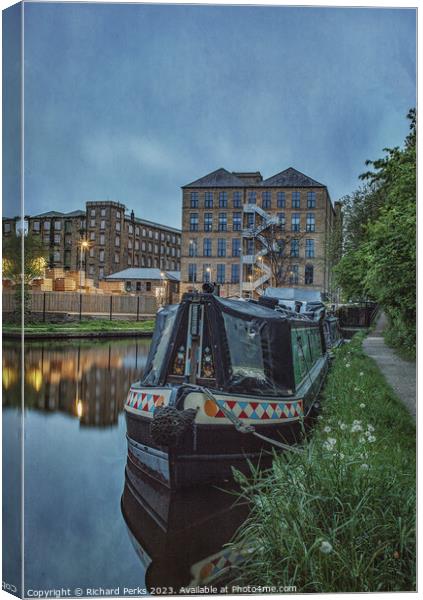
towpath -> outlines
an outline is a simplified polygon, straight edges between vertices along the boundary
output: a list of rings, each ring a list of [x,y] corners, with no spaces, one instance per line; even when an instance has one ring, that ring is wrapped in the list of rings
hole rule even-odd
[[[416,367],[415,363],[406,361],[397,356],[394,351],[385,344],[383,337],[383,332],[387,323],[386,315],[382,312],[379,316],[375,329],[363,342],[363,348],[367,355],[374,359],[388,382],[407,408],[411,415],[415,418],[416,414]]]

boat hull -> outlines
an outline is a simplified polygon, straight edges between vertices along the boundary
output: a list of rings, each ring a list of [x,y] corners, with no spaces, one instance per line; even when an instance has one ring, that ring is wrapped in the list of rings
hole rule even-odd
[[[148,398],[156,398],[160,405],[172,405],[172,392],[161,389],[153,390],[148,394],[143,390],[132,387],[125,407],[128,448],[128,462],[142,473],[149,475],[170,489],[177,489],[232,479],[234,469],[246,475],[251,474],[251,465],[264,470],[271,467],[274,450],[281,451],[277,446],[250,433],[240,433],[224,414],[218,412],[212,417],[200,410],[191,429],[183,434],[176,447],[170,448],[157,445],[151,436],[150,427],[155,410],[153,400],[147,405]],[[255,432],[272,440],[290,445],[299,442],[315,413],[317,396],[327,371],[328,359],[326,355],[316,366],[313,378],[304,382],[301,396],[281,399],[256,399],[239,396],[223,401],[224,396],[218,396],[219,402],[238,415],[239,420],[247,425],[253,425]],[[193,400],[187,397],[184,408],[193,407],[199,396],[192,394]]]

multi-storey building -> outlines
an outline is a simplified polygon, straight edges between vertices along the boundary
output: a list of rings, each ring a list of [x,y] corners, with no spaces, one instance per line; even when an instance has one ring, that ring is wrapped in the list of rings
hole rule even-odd
[[[135,217],[134,212],[127,214],[125,205],[112,201],[91,201],[86,203],[86,211],[79,210],[68,213],[53,211],[25,217],[26,228],[35,235],[39,235],[49,252],[49,267],[60,267],[70,270],[84,269],[89,277],[97,281],[113,273],[129,267],[144,267],[175,271],[180,271],[181,241],[181,230]],[[18,218],[3,219],[3,233],[5,237],[16,234]]]
[[[222,168],[182,187],[183,200],[181,291],[198,289],[204,281],[213,281],[220,285],[221,295],[255,295],[268,286],[289,286],[313,288],[326,293],[330,291],[330,268],[328,252],[328,241],[335,221],[336,215],[326,186],[292,168],[287,169],[265,180],[259,172],[230,172]]]

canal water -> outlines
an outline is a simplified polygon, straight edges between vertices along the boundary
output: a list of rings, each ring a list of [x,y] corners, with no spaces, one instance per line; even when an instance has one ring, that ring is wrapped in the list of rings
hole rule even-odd
[[[127,445],[123,405],[130,383],[140,377],[145,367],[150,340],[132,338],[112,341],[30,341],[25,344],[25,370],[23,383],[25,392],[24,429],[25,436],[24,469],[25,508],[24,531],[26,590],[68,588],[72,591],[103,588],[119,590],[119,595],[124,595],[126,588],[167,588],[167,592],[176,592],[178,586],[211,581],[223,563],[237,559],[221,552],[222,545],[229,540],[245,516],[244,508],[233,508],[233,496],[213,488],[198,489],[171,495],[158,484],[125,473]],[[17,450],[21,381],[19,374],[20,355],[15,343],[3,342],[3,426],[8,466],[13,459]],[[8,497],[5,501],[17,504],[19,499]]]

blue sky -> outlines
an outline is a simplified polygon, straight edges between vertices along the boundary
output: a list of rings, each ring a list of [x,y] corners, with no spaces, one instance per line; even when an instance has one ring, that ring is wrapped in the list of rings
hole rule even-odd
[[[415,14],[414,10],[321,8],[115,5],[30,3],[25,5],[25,212],[29,214],[54,209],[67,211],[82,207],[87,200],[114,199],[124,203],[141,217],[180,226],[181,186],[222,166],[230,170],[260,170],[266,178],[290,165],[328,185],[333,201],[355,189],[366,159],[380,157],[383,147],[401,144],[407,132],[406,112],[415,104]]]

